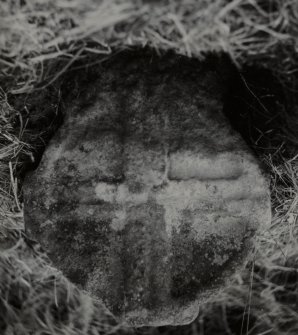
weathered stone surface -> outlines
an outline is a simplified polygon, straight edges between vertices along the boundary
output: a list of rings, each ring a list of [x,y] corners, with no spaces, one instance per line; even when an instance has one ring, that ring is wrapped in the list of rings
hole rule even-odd
[[[238,133],[233,130],[222,113],[222,86],[214,71],[196,63],[196,67],[178,58],[154,60],[147,56],[131,59],[119,57],[100,70],[96,80],[88,87],[78,91],[77,99],[69,104],[65,121],[46,150],[38,169],[26,178],[24,189],[26,233],[39,240],[56,266],[62,270],[69,279],[103,301],[118,318],[136,326],[148,325],[183,324],[190,322],[197,316],[199,305],[215,295],[224,286],[226,281],[243,263],[257,229],[270,221],[270,204],[268,186],[255,159]]]

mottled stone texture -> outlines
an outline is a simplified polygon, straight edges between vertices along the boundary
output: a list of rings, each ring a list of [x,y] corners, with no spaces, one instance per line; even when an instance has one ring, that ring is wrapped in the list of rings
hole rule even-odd
[[[199,305],[214,296],[237,269],[241,268],[257,229],[270,221],[270,204],[268,186],[255,159],[238,133],[232,129],[222,112],[222,84],[220,79],[208,64],[187,61],[180,57],[137,56],[132,58],[121,55],[92,71],[90,85],[79,87],[73,93],[73,99],[67,103],[65,121],[50,143],[37,170],[27,177],[24,188],[26,230],[29,235],[39,240],[56,266],[72,281],[98,298],[120,319],[136,326],[148,325],[183,324],[191,322],[197,315]]]

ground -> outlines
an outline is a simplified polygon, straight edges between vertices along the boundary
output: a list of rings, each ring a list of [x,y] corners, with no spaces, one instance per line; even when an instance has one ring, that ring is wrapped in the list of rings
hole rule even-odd
[[[41,0],[0,1],[0,235],[1,244],[0,263],[0,328],[3,334],[102,334],[110,333],[189,334],[298,334],[298,246],[297,242],[298,208],[298,121],[297,96],[298,4],[296,0],[232,0],[196,0],[127,1]],[[201,59],[215,55],[229,58],[238,71],[235,75],[240,84],[234,86],[227,97],[225,112],[253,149],[271,177],[271,186],[273,219],[271,227],[259,236],[253,256],[243,272],[235,276],[233,283],[217,300],[201,309],[199,317],[193,324],[179,328],[144,329],[136,331],[117,324],[109,313],[97,302],[75,288],[50,263],[38,244],[27,239],[23,231],[22,177],[27,169],[36,166],[40,154],[60,121],[61,95],[58,81],[78,64],[86,66],[103,60],[123,48],[150,47],[159,52],[166,50]]]

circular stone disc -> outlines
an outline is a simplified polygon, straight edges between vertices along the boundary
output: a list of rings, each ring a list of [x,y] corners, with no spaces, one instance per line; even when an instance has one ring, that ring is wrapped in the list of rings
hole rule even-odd
[[[92,80],[87,87],[79,87],[68,104],[65,121],[48,146],[38,168],[26,178],[24,188],[26,232],[40,242],[54,263],[72,281],[95,297],[101,299],[116,316],[134,326],[157,326],[169,324],[175,325],[189,323],[198,315],[198,305],[215,296],[234,272],[241,268],[249,250],[256,231],[260,226],[270,222],[270,200],[268,186],[256,160],[239,134],[234,131],[222,112],[222,88],[218,76],[205,64],[185,60],[181,57],[162,57],[143,55],[129,57],[120,55],[92,72]]]

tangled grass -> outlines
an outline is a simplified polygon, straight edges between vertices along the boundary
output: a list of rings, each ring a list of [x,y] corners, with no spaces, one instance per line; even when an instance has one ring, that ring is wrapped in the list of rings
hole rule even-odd
[[[0,0],[0,263],[0,332],[4,334],[110,334],[114,333],[169,334],[298,334],[298,251],[297,238],[298,216],[298,114],[296,93],[297,89],[298,43],[298,2],[294,0],[197,0],[138,0],[134,1],[108,0]],[[53,129],[52,125],[59,109],[59,89],[51,91],[53,84],[78,61],[90,66],[90,59],[110,57],[111,52],[134,46],[149,46],[157,50],[171,50],[187,56],[203,59],[210,53],[227,54],[239,69],[251,64],[270,70],[282,85],[285,100],[271,111],[282,114],[282,123],[260,131],[260,137],[272,139],[274,143],[267,141],[265,147],[257,137],[251,144],[270,173],[273,215],[272,225],[259,236],[255,253],[244,271],[235,277],[232,285],[223,292],[216,301],[204,306],[195,322],[188,326],[176,328],[145,329],[134,331],[117,324],[99,302],[95,301],[69,283],[57,270],[51,267],[43,251],[23,234],[23,223],[21,181],[24,164],[33,161],[35,152],[44,146]],[[248,83],[247,90],[262,113],[273,106],[266,106],[266,94],[257,94],[255,88]],[[31,97],[35,93],[42,96],[33,104]]]
[[[298,4],[295,0],[232,0],[199,1],[189,0],[163,0],[159,1],[147,0],[126,1],[116,0],[52,0],[13,0],[0,2],[1,24],[0,55],[1,72],[6,81],[10,78],[8,90],[13,93],[27,92],[48,75],[45,66],[45,62],[63,57],[66,61],[64,72],[75,59],[80,59],[89,54],[109,54],[112,49],[138,45],[149,45],[157,50],[170,49],[182,54],[203,58],[208,52],[227,53],[238,66],[247,62],[262,62],[263,66],[272,67],[285,80],[297,71],[297,61],[295,56],[298,46],[297,38]]]

